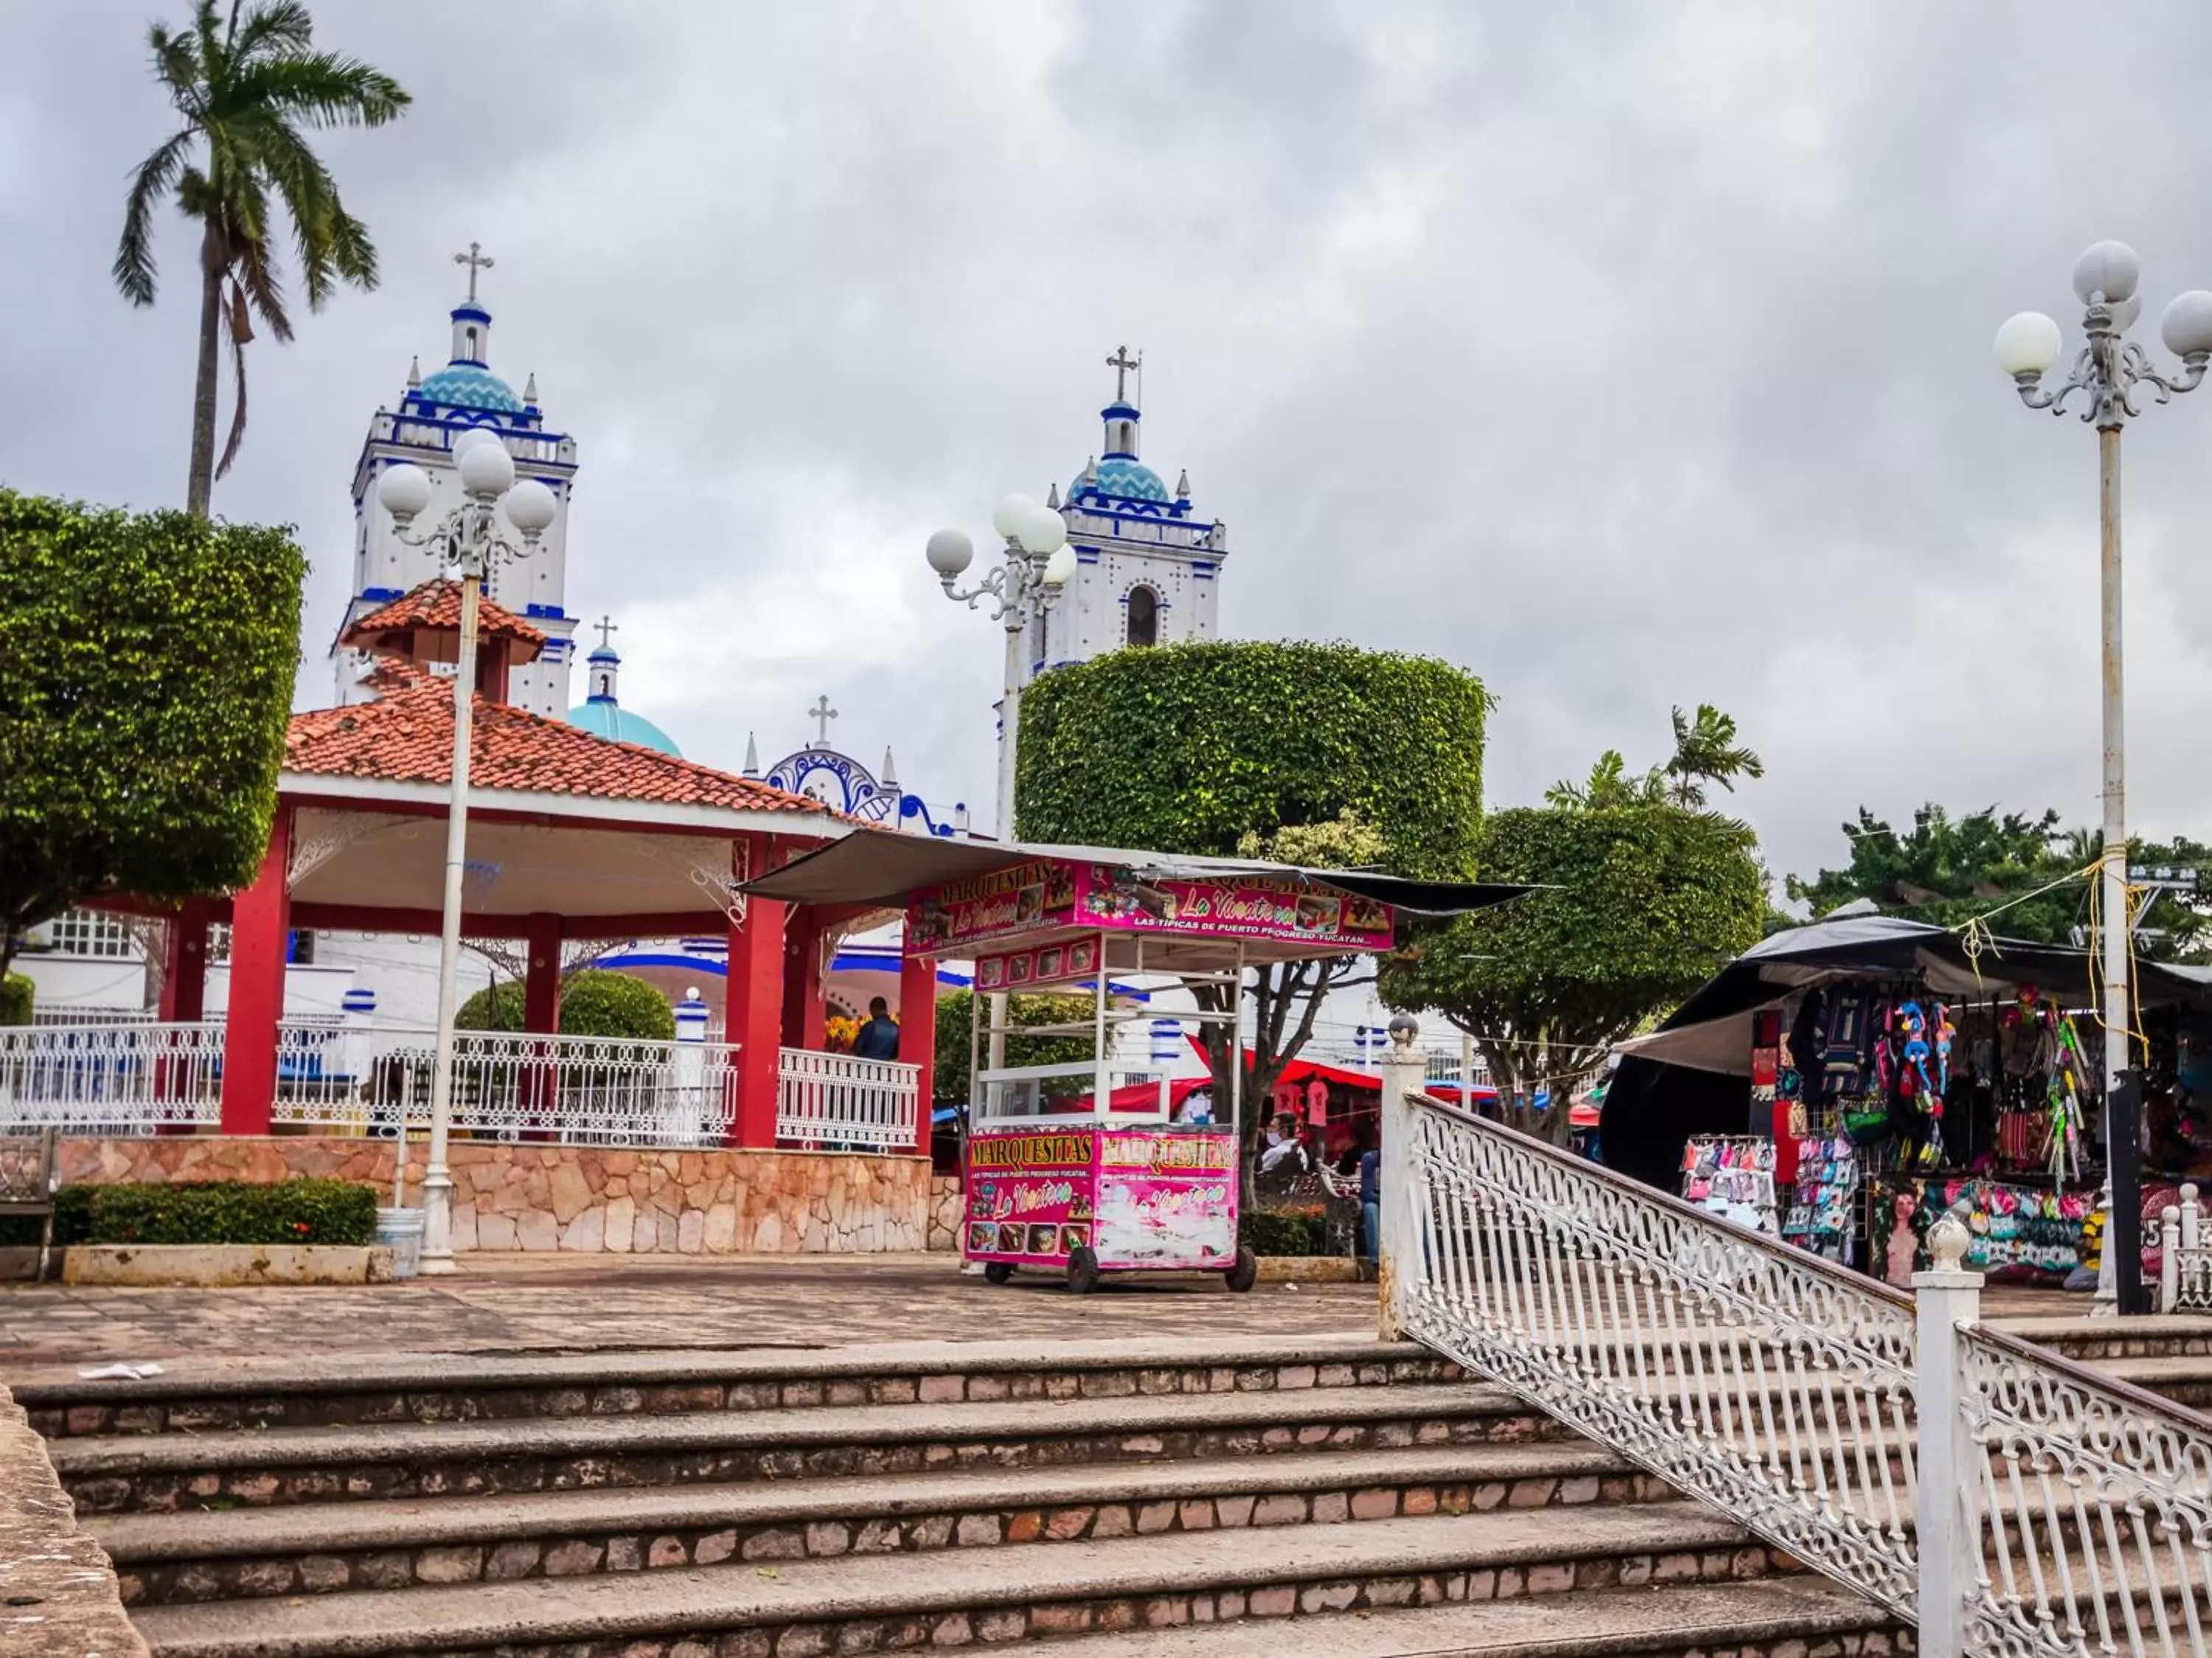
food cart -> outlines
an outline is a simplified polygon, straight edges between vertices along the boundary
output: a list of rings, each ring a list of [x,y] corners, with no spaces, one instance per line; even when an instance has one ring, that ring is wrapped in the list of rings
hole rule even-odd
[[[1390,949],[1399,909],[1449,914],[1516,897],[1523,887],[1405,881],[1374,874],[1093,848],[952,842],[864,830],[748,886],[763,896],[845,905],[902,903],[908,958],[970,957],[975,964],[970,1115],[963,1156],[963,1256],[1001,1283],[1020,1268],[1065,1273],[1070,1289],[1087,1293],[1107,1271],[1217,1272],[1236,1291],[1252,1288],[1257,1263],[1237,1242],[1243,1067],[1230,1066],[1226,1100],[1120,1034],[1157,1013],[1115,994],[1120,978],[1182,987],[1195,1005],[1178,1020],[1239,1031],[1249,968]],[[1006,996],[1037,991],[1088,993],[1089,1017],[1061,1024],[1013,1026]],[[1089,1058],[1046,1065],[1007,1064],[1009,1038],[1087,1036]]]

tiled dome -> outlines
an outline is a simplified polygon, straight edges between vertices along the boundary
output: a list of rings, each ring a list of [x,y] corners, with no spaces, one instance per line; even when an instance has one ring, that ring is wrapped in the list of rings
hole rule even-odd
[[[519,413],[524,411],[524,403],[507,382],[481,366],[454,363],[425,377],[414,393],[427,402],[443,405]]]

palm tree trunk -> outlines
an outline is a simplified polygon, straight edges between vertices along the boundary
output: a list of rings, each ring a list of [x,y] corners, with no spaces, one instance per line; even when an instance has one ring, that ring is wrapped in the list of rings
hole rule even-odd
[[[208,515],[214,470],[222,313],[222,268],[216,225],[210,223],[204,231],[202,254],[202,297],[187,504],[188,510],[203,517]]]

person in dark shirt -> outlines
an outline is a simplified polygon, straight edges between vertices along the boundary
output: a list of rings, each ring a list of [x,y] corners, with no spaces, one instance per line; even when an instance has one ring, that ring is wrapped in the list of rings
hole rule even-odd
[[[900,1027],[889,1015],[886,1000],[880,996],[872,999],[869,1009],[871,1017],[860,1027],[854,1037],[851,1053],[857,1058],[883,1061],[894,1061],[898,1058]]]
[[[1371,1141],[1361,1152],[1358,1166],[1361,1238],[1364,1259],[1370,1264],[1379,1259],[1380,1191],[1379,1172],[1380,1153]]]

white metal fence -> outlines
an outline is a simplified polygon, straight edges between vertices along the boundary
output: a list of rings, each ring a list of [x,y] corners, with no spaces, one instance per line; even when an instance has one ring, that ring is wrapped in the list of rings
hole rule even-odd
[[[735,1119],[734,1047],[726,1044],[461,1032],[456,1037],[452,1125],[458,1131],[490,1137],[616,1145],[721,1145]],[[219,1122],[225,1030],[220,1023],[167,1024],[136,1021],[110,1026],[55,1026],[0,1029],[0,1129],[48,1126],[118,1136],[211,1126]],[[402,1119],[416,1132],[428,1127],[434,1034],[430,1029],[368,1025],[309,1016],[280,1021],[271,1123],[347,1135],[391,1136]]]
[[[1923,1658],[1970,1653],[2024,1658],[2205,1653],[2212,1615],[2212,1420],[1980,1326],[1978,1277],[1962,1270],[1966,1230],[1948,1218],[1934,1232],[1937,1269],[1920,1277],[1916,1301],[1410,1089],[1411,1066],[1393,1069],[1404,1105],[1385,1113],[1385,1280],[1396,1326],[1732,1515],[1765,1539],[1907,1618],[1918,1618]]]
[[[108,1134],[140,1134],[214,1124],[218,1119],[223,1031],[219,1025],[132,1021],[112,1025],[48,1025],[0,1028],[0,1131],[51,1126]]]
[[[787,1047],[780,1052],[776,1138],[815,1146],[911,1150],[918,1145],[919,1068],[914,1065]]]

